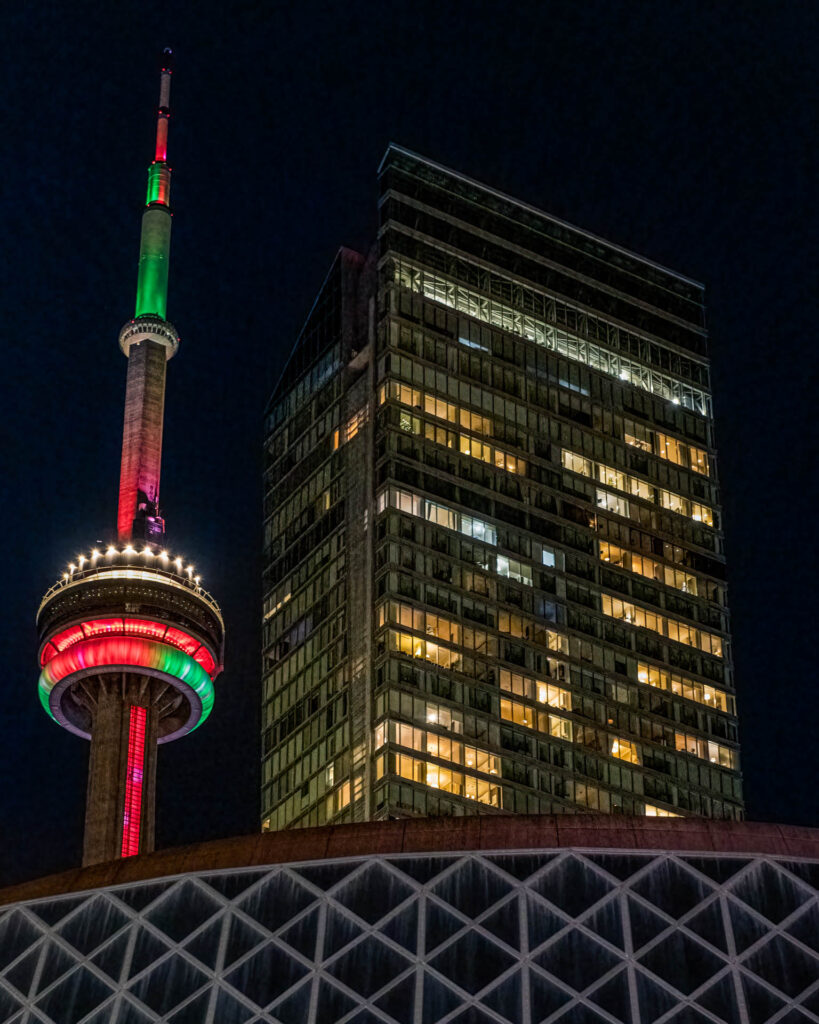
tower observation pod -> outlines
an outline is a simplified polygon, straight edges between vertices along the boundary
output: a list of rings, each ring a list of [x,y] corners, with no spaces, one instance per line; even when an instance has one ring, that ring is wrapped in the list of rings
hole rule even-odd
[[[213,682],[223,666],[224,626],[220,609],[190,565],[166,549],[159,497],[166,363],[178,350],[179,338],[166,313],[171,220],[167,147],[170,112],[171,50],[163,51],[154,160],[149,169],[147,199],[143,213],[135,316],[120,331],[119,344],[128,360],[117,527],[118,543],[80,555],[45,595],[36,614],[39,637],[39,697],[46,711],[61,726],[91,741],[83,854],[84,866],[153,850],[154,844],[157,747],[197,728],[209,716],[214,700]]]

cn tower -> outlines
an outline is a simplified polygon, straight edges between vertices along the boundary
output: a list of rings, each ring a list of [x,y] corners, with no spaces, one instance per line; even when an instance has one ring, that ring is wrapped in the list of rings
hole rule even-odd
[[[128,361],[117,526],[117,543],[79,555],[44,596],[37,614],[40,668],[39,695],[44,708],[59,725],[91,741],[83,854],[84,866],[150,851],[154,848],[157,744],[170,742],[198,727],[211,712],[214,698],[213,681],[223,667],[224,625],[218,604],[202,587],[193,565],[167,549],[159,501],[166,367],[179,348],[179,336],[166,315],[171,224],[170,193],[171,171],[167,159],[172,53],[163,51],[155,152],[149,171],[146,203],[143,211],[135,315],[120,331],[119,344]]]

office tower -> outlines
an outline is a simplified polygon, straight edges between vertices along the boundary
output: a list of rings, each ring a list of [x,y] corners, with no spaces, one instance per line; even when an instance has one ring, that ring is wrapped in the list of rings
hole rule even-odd
[[[266,409],[263,664],[263,828],[424,815],[600,812],[631,815],[741,818],[743,811],[702,285],[393,145],[380,166],[380,229],[368,255],[339,251]]]
[[[210,713],[214,699],[213,681],[222,666],[224,628],[218,604],[202,587],[193,567],[164,548],[165,523],[158,508],[166,366],[178,349],[179,337],[166,315],[171,219],[167,148],[171,74],[169,49],[163,55],[154,160],[149,169],[147,198],[143,213],[135,316],[120,331],[119,344],[128,361],[117,529],[118,543],[79,556],[44,597],[37,614],[40,665],[39,694],[43,706],[58,724],[91,741],[83,861],[90,864],[153,850],[157,744],[169,742],[198,727]]]

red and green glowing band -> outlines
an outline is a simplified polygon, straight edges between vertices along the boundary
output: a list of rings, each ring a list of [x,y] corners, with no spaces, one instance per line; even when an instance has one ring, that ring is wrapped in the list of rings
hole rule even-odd
[[[71,626],[52,636],[44,646],[41,655],[41,667],[47,664],[60,653],[84,640],[99,636],[139,636],[164,642],[185,652],[201,665],[213,679],[217,673],[215,659],[206,645],[186,632],[168,624],[151,620],[119,617],[114,617],[87,621]]]
[[[129,724],[129,736],[126,772],[126,785],[123,820],[121,856],[127,857],[139,854],[145,751],[146,709],[134,705],[130,709]]]
[[[212,680],[204,668],[187,653],[165,643],[140,637],[120,636],[103,636],[84,640],[69,647],[50,660],[43,668],[39,679],[38,690],[41,703],[49,715],[56,720],[50,705],[51,692],[60,681],[72,675],[89,669],[124,668],[144,669],[172,677],[194,692],[201,704],[201,714],[193,729],[197,728],[210,714],[214,701],[214,689]]]
[[[170,170],[165,163],[155,163],[150,166],[148,173],[148,181],[146,201],[146,205],[157,203],[167,206],[169,202],[170,188]]]

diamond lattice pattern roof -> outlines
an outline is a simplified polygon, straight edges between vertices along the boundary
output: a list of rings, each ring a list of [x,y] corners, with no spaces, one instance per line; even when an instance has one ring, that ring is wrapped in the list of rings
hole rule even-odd
[[[0,911],[0,1021],[18,1024],[204,1024],[415,1024],[746,1024],[819,1022],[819,862],[752,856],[557,851],[377,856],[186,875],[13,905]]]

